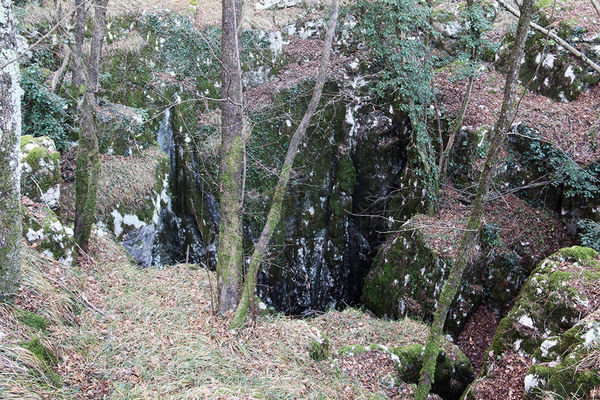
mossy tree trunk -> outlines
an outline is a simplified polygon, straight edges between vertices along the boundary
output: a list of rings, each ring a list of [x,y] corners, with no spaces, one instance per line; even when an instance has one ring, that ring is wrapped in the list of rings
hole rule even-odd
[[[303,139],[312,118],[320,101],[327,74],[333,39],[338,19],[339,5],[339,0],[332,0],[331,11],[323,49],[323,54],[316,82],[311,100],[305,113],[290,142],[275,190],[267,219],[258,242],[255,247],[252,255],[243,288],[242,297],[231,323],[231,328],[240,328],[244,324],[250,304],[255,291],[258,271],[264,259],[267,247],[277,225],[281,220],[283,202],[292,167],[299,145]]]
[[[21,224],[20,201],[20,147],[21,125],[21,89],[19,83],[20,76],[18,63],[12,61],[17,58],[17,42],[14,15],[12,8],[12,0],[0,0],[0,65],[6,65],[0,72],[0,301],[8,301],[18,292],[21,264]]]
[[[222,0],[222,52],[221,157],[219,184],[221,211],[217,268],[219,312],[224,313],[234,310],[239,301],[243,277],[242,228],[242,199],[243,139],[243,112],[242,75],[240,57],[242,5],[241,0]]]
[[[457,258],[442,291],[427,342],[423,358],[423,366],[420,373],[419,385],[415,394],[415,400],[426,400],[433,384],[436,363],[444,324],[451,304],[459,288],[462,276],[481,223],[490,182],[496,167],[499,154],[509,130],[514,116],[516,95],[520,62],[523,57],[525,43],[529,30],[529,23],[531,19],[533,4],[533,0],[524,0],[521,9],[521,16],[519,20],[514,46],[511,51],[508,74],[504,91],[504,98],[501,110],[493,132],[489,151],[479,180],[478,189],[475,197],[467,227],[461,240]]]
[[[81,53],[73,55],[79,60],[74,63],[82,68],[78,71],[84,79],[85,91],[79,109],[79,143],[76,163],[75,184],[75,218],[74,231],[75,241],[80,251],[87,253],[92,226],[94,221],[97,196],[97,190],[100,168],[100,164],[97,131],[96,114],[97,101],[96,96],[98,85],[98,74],[105,28],[108,0],[94,0],[94,25],[89,57],[87,61],[87,69],[83,68],[84,63],[81,58]]]

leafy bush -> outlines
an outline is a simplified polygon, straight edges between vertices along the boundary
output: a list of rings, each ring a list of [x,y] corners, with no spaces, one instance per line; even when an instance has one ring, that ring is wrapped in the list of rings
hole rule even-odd
[[[578,234],[582,245],[592,248],[600,252],[600,223],[588,219],[584,219],[578,222],[579,232]]]
[[[539,137],[539,135],[524,125],[520,125],[518,129],[520,134],[529,139],[527,146],[521,154],[515,154],[517,158],[521,158],[521,161],[536,166],[540,174],[547,174],[552,185],[556,187],[563,186],[566,198],[581,197],[585,199],[590,199],[600,194],[600,187],[597,182],[600,175],[600,166],[594,165],[587,168],[583,168],[577,164],[569,154],[561,151],[546,141]]]
[[[67,142],[72,131],[71,123],[72,119],[69,109],[67,100],[50,91],[46,84],[46,74],[38,65],[32,65],[22,70],[22,80],[21,82],[24,93],[22,104],[22,123],[23,135],[44,136],[52,138],[56,145],[58,150],[64,149]]]

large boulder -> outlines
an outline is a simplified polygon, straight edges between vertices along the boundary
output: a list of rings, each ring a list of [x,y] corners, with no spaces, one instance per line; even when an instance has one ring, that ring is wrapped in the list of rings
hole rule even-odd
[[[600,310],[596,310],[563,334],[546,339],[535,354],[535,362],[524,379],[526,398],[543,400],[549,392],[564,398],[571,398],[575,395],[584,398],[588,395],[591,399],[597,396],[600,385]],[[600,263],[597,270],[600,271]]]
[[[34,248],[41,253],[65,264],[70,265],[73,259],[74,249],[73,229],[63,223],[51,209],[42,204],[33,202],[25,196],[22,201],[22,211],[23,221],[22,228],[23,238]]]
[[[495,201],[488,205],[484,218],[484,224],[468,263],[459,292],[452,305],[445,328],[455,334],[459,333],[472,313],[479,305],[484,304],[499,315],[506,312],[534,267],[544,255],[557,250],[566,238],[560,221],[543,211],[531,207],[515,196],[506,196],[503,200]],[[440,293],[453,265],[462,232],[461,227],[465,226],[467,216],[462,205],[454,200],[448,199],[437,215],[432,217],[423,215],[415,216],[379,249],[363,288],[362,299],[366,306],[378,315],[399,318],[407,315],[432,320]],[[449,192],[450,197],[459,194]]]
[[[461,395],[473,378],[473,371],[469,360],[457,346],[444,340],[438,354],[435,372],[435,379],[431,392],[446,398],[456,398]],[[370,352],[382,352],[395,362],[399,379],[403,382],[410,384],[417,384],[422,366],[424,348],[422,344],[416,343],[408,346],[389,348],[383,345],[375,344],[365,346],[361,345],[347,345],[340,348],[336,351],[336,362],[340,358],[347,358]]]
[[[378,315],[399,318],[409,315],[431,320],[437,306],[437,302],[445,281],[448,277],[453,265],[452,249],[441,249],[433,243],[426,229],[420,222],[428,217],[418,216],[405,226],[405,232],[400,233],[381,246],[373,263],[373,267],[365,281],[362,298],[366,306]],[[447,326],[453,333],[458,333],[472,312],[481,303],[482,289],[481,285],[470,285],[465,279],[460,289],[460,294],[452,304]]]
[[[520,71],[520,77],[523,82],[531,82],[528,86],[530,90],[558,101],[566,102],[576,100],[581,93],[598,83],[600,79],[595,71],[551,39],[549,40],[545,34],[532,30],[526,42],[524,61]],[[600,55],[597,51],[600,41],[596,35],[587,40],[583,39],[587,32],[586,27],[574,26],[566,21],[562,21],[556,34],[570,44],[578,45],[588,57],[597,63],[600,59]],[[514,36],[510,33],[505,38],[496,56],[496,64],[502,69],[506,68],[508,59]]]
[[[543,390],[549,390],[564,394],[564,398],[586,394],[599,383],[599,365],[594,362],[586,364],[598,350],[597,314],[600,301],[597,284],[600,280],[600,256],[593,249],[575,246],[563,249],[541,262],[523,288],[515,305],[505,318],[501,320],[487,355],[480,377],[470,388],[467,399],[484,399],[487,387],[497,378],[494,371],[508,359],[518,357],[527,368],[520,370],[523,391],[530,398],[541,398]]]
[[[51,138],[45,137],[34,137],[30,135],[21,136],[21,194],[33,200],[44,204],[54,210],[58,210],[60,199],[60,185],[61,181],[60,160],[60,154],[56,149],[54,142]]]

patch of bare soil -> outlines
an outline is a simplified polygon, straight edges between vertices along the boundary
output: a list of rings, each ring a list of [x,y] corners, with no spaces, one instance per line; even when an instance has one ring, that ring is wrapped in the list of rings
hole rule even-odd
[[[582,166],[600,158],[600,139],[595,132],[600,129],[600,87],[596,86],[580,96],[576,101],[566,103],[553,101],[547,97],[528,92],[520,102],[515,123],[519,121],[538,130],[543,139],[572,155],[573,159]],[[502,104],[505,76],[499,72],[494,70],[492,65],[487,65],[483,73],[478,76],[474,86],[471,103],[466,113],[463,125],[475,130],[485,126],[493,126]],[[450,116],[457,114],[466,89],[466,81],[451,81],[452,71],[444,71],[437,74],[435,81],[438,91],[438,100]]]
[[[506,354],[502,359],[495,362],[495,367],[486,379],[476,384],[474,389],[475,398],[479,399],[494,400],[520,400],[524,392],[524,379],[533,362],[530,358],[512,352]]]
[[[482,306],[471,316],[464,329],[458,337],[456,344],[470,360],[475,376],[479,374],[486,351],[489,347],[492,341],[494,334],[499,322],[497,316],[488,309]]]

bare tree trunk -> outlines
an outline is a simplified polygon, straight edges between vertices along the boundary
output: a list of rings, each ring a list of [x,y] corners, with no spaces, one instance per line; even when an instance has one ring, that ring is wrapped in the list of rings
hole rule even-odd
[[[445,182],[447,175],[447,170],[450,154],[453,148],[456,137],[462,126],[463,121],[470,102],[475,80],[475,75],[471,75],[468,79],[466,91],[458,114],[452,123],[447,143],[440,160],[440,177],[439,181],[442,183]]]
[[[255,246],[246,276],[241,300],[236,310],[235,315],[231,323],[231,328],[240,328],[244,324],[251,300],[254,294],[258,272],[264,258],[267,248],[276,226],[280,222],[283,202],[293,163],[299,146],[305,135],[313,115],[320,101],[327,74],[333,39],[337,23],[339,8],[339,0],[332,0],[331,13],[326,35],[323,51],[323,55],[312,97],[307,109],[300,124],[292,136],[274,193],[268,217],[258,242]]]
[[[76,10],[75,19],[75,42],[73,48],[72,84],[75,89],[75,93],[79,93],[79,88],[83,82],[83,77],[82,73],[83,69],[82,50],[83,46],[86,15],[86,0],[75,0],[75,6]]]
[[[62,53],[63,60],[60,67],[54,74],[52,79],[51,88],[51,92],[56,92],[59,86],[63,80],[63,78],[67,70],[71,56],[71,50],[68,44],[64,44],[63,47],[63,55]]]
[[[19,83],[20,76],[18,63],[13,63],[0,70],[0,243],[0,301],[8,301],[18,292],[21,266],[21,224],[20,201],[20,147],[21,125],[21,89]],[[0,0],[0,65],[7,63],[18,57],[17,52],[18,48],[16,36],[15,21],[11,0]]]
[[[84,78],[85,91],[79,111],[79,142],[76,165],[75,200],[75,213],[74,236],[80,251],[87,252],[94,218],[97,198],[97,188],[100,166],[96,118],[96,93],[98,86],[98,75],[102,43],[104,36],[106,16],[106,11],[108,0],[94,0],[94,28],[87,68],[80,70]],[[77,65],[84,66],[80,57]]]
[[[88,77],[90,86],[95,93],[99,87],[99,70],[103,44],[105,33],[106,17],[108,0],[94,0],[94,29],[92,35],[89,59],[88,62]]]
[[[219,312],[224,313],[234,310],[239,301],[243,276],[241,197],[242,192],[241,181],[243,158],[243,113],[242,74],[240,60],[240,46],[241,0],[222,0],[222,70],[221,135],[221,159],[219,184],[221,208],[221,215],[217,267]]]
[[[458,290],[469,255],[480,227],[490,182],[496,167],[499,153],[510,128],[513,118],[520,63],[523,56],[525,43],[528,34],[534,0],[524,0],[518,25],[514,46],[511,53],[502,106],[493,134],[488,154],[479,181],[478,189],[476,194],[467,227],[463,235],[454,265],[441,293],[438,306],[427,342],[423,357],[423,364],[420,374],[419,384],[415,396],[415,400],[426,400],[433,384],[437,358],[443,329],[450,306]]]
[[[458,114],[452,123],[450,129],[448,141],[440,158],[440,163],[439,167],[440,171],[439,183],[444,183],[447,176],[447,170],[449,159],[456,137],[462,126],[463,120],[469,105],[476,76],[475,77],[476,71],[472,71],[468,79],[466,91],[462,101],[461,107]],[[472,35],[479,36],[480,32],[476,31],[475,23],[471,19],[470,29]],[[476,47],[472,49],[471,56],[471,61],[475,62],[479,48]],[[467,0],[467,6],[470,11],[472,11],[475,4],[473,0]]]

